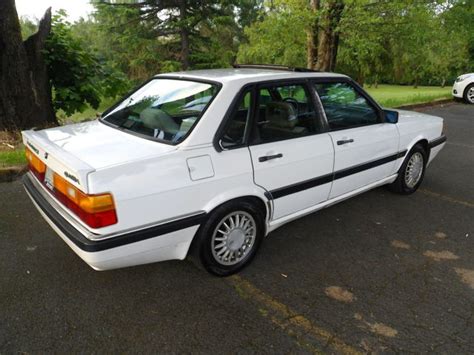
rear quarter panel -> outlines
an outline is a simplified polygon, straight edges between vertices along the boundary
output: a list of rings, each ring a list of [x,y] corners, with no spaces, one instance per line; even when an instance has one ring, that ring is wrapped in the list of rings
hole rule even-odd
[[[111,191],[114,197],[118,216],[118,224],[100,230],[100,233],[111,233],[143,226],[181,217],[199,212],[209,212],[219,205],[234,198],[250,195],[258,197],[265,201],[264,191],[253,183],[253,175],[250,155],[247,148],[228,151],[223,154],[217,152],[212,145],[190,150],[180,150],[155,158],[117,166],[97,171],[89,175],[89,183],[92,191]],[[189,158],[209,156],[212,163],[213,176],[192,181],[187,162]]]

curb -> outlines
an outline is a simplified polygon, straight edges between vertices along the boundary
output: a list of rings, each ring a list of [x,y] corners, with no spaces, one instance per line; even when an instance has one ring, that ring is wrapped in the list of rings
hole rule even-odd
[[[456,102],[455,100],[451,98],[452,99],[445,99],[437,100],[429,102],[416,104],[398,106],[394,109],[413,110],[427,108],[444,105],[455,104]]]
[[[17,166],[2,168],[0,168],[0,183],[7,182],[11,182],[21,177],[27,170],[27,166],[23,166]]]

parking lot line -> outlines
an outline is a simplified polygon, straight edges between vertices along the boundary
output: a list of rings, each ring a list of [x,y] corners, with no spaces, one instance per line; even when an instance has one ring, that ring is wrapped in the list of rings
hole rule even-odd
[[[315,353],[325,352],[310,343],[311,338],[324,343],[324,345],[340,353],[347,354],[362,354],[358,350],[348,345],[328,331],[316,325],[309,320],[286,305],[279,302],[256,287],[248,281],[237,275],[233,275],[229,280],[237,291],[240,296],[253,302],[259,309],[262,315],[269,318],[272,322],[280,327],[289,335],[296,338],[298,344]]]
[[[419,189],[419,191],[427,195],[442,199],[443,200],[449,202],[454,203],[473,208],[474,207],[474,203],[457,199],[450,196],[445,195],[428,190],[424,189]]]

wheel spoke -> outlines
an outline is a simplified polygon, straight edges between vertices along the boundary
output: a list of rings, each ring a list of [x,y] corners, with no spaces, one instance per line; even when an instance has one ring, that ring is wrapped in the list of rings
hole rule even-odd
[[[225,247],[221,249],[217,254],[217,256],[221,256],[224,252],[228,250],[227,247]]]
[[[219,249],[223,247],[228,243],[225,242],[223,242],[215,246],[215,249]]]

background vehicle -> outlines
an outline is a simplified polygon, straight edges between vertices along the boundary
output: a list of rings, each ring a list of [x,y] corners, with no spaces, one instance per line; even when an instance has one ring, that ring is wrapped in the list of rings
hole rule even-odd
[[[108,111],[97,121],[37,131],[24,131],[23,135],[31,170],[24,178],[26,190],[46,219],[75,252],[95,269],[102,270],[186,257],[189,249],[208,271],[221,276],[235,273],[250,262],[266,234],[288,222],[378,186],[388,184],[393,191],[404,194],[413,193],[421,185],[426,167],[444,146],[443,122],[441,118],[413,112],[384,110],[360,87],[345,75],[271,66],[239,66],[234,69],[207,70],[158,75]]]
[[[458,77],[455,82],[453,86],[453,97],[463,99],[466,103],[470,104],[474,104],[474,73],[470,73],[468,74],[464,74]]]

